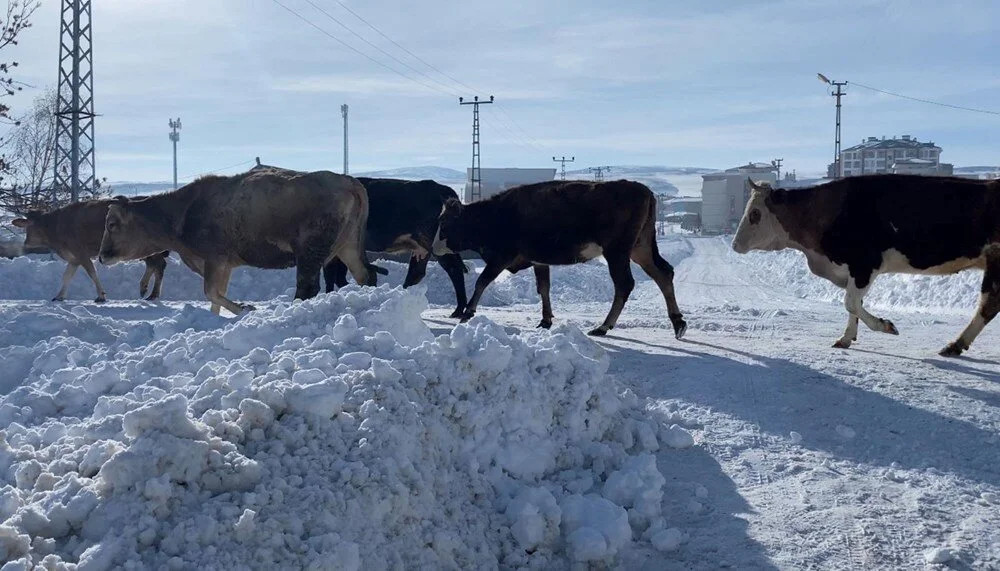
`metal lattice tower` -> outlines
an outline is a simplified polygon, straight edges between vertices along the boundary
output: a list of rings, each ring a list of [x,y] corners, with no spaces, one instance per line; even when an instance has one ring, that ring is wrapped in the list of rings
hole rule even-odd
[[[54,170],[54,192],[69,191],[73,202],[78,201],[81,193],[93,194],[96,184],[94,142],[93,79],[91,0],[62,0],[58,84],[56,111],[56,132]]]
[[[560,158],[552,157],[553,162],[561,162],[561,180],[566,180],[566,175],[565,166],[567,162],[575,162],[575,155],[568,160],[564,155]]]
[[[610,171],[611,167],[609,166],[590,167],[589,169],[594,175],[594,180],[597,182],[602,182],[604,179],[604,173]]]
[[[491,95],[489,101],[479,101],[478,95],[474,97],[473,101],[469,102],[465,102],[463,97],[459,97],[460,105],[473,105],[473,111],[472,156],[472,164],[470,186],[470,203],[482,199],[481,174],[480,139],[479,104],[490,104],[494,102],[494,96]]]

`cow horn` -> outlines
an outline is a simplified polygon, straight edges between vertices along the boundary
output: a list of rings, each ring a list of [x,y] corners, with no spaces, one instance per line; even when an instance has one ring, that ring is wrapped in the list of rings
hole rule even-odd
[[[770,186],[766,184],[759,184],[754,181],[748,176],[747,182],[749,186],[752,190],[759,191],[763,191],[770,190]]]
[[[127,205],[129,201],[128,197],[121,195],[119,195],[114,197],[114,199],[118,204],[123,205]]]

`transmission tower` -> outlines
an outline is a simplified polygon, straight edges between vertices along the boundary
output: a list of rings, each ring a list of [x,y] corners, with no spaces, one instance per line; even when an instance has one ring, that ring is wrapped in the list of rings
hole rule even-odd
[[[61,13],[58,85],[56,109],[56,130],[53,189],[55,193],[69,191],[72,203],[78,201],[81,193],[94,194],[96,184],[94,142],[93,78],[91,0],[63,0]]]
[[[835,150],[833,178],[836,179],[842,177],[841,160],[841,97],[847,94],[842,91],[842,87],[849,83],[845,81],[841,82],[830,80],[821,73],[817,75],[820,80],[825,83],[836,88],[836,91],[831,91],[831,95],[836,98],[836,115],[835,138]]]
[[[610,171],[611,167],[609,166],[590,167],[589,169],[594,175],[594,180],[597,182],[602,182],[604,179],[604,173]]]
[[[781,174],[781,165],[784,159],[782,158],[776,158],[771,161],[772,166],[776,168],[776,176],[777,184],[780,185],[781,181],[780,172]]]
[[[181,127],[181,122],[179,118],[175,120],[171,119],[168,120],[168,125],[172,131],[169,134],[169,138],[172,142],[173,146],[173,187],[175,191],[178,187],[177,174],[177,144],[180,138],[179,131]]]
[[[474,97],[473,101],[465,102],[463,97],[459,97],[460,105],[473,105],[473,111],[472,156],[472,164],[470,186],[470,202],[474,202],[482,198],[481,177],[480,141],[479,134],[479,104],[490,104],[494,102],[494,96],[491,95],[489,101],[479,101],[478,95]]]
[[[341,104],[341,111],[343,119],[343,174],[348,175],[348,104]]]
[[[575,162],[575,156],[570,158],[571,159],[566,159],[564,155],[560,158],[552,157],[553,161],[561,163],[561,180],[565,180],[566,178],[565,164],[568,162]]]

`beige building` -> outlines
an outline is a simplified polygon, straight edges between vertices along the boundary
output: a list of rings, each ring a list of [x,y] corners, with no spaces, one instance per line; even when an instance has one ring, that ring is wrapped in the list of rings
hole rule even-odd
[[[776,184],[777,175],[776,168],[768,163],[748,163],[747,165],[731,168],[722,172],[703,175],[701,214],[701,222],[702,232],[706,234],[723,234],[735,231],[744,212],[750,192],[747,182],[748,178],[756,182],[767,182],[773,185]]]
[[[932,142],[921,142],[909,135],[903,135],[899,138],[869,137],[859,144],[843,150],[840,156],[840,176],[845,177],[875,174],[893,174],[951,175],[952,165],[940,162],[941,148]],[[830,165],[828,175],[833,175],[834,165]]]

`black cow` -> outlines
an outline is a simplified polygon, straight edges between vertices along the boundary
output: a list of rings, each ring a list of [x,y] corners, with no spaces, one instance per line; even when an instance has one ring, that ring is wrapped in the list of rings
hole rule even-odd
[[[436,255],[468,249],[478,251],[486,263],[463,317],[465,321],[473,316],[484,290],[504,270],[517,271],[533,265],[543,305],[542,327],[549,327],[552,317],[549,296],[549,265],[565,265],[585,262],[601,255],[605,257],[615,289],[615,297],[610,311],[602,325],[590,331],[590,335],[605,335],[615,324],[634,285],[629,259],[638,264],[656,282],[664,296],[676,338],[682,337],[687,328],[675,298],[672,267],[658,252],[655,233],[656,200],[652,192],[640,183],[622,180],[612,182],[554,181],[516,187],[482,201],[463,206],[457,199],[449,200],[445,205],[434,247]]]
[[[980,332],[1000,311],[1000,180],[991,182],[959,178],[904,175],[877,175],[845,178],[807,189],[785,190],[751,183],[752,194],[732,245],[735,251],[795,249],[804,252],[811,272],[846,289],[845,306],[849,315],[847,328],[834,347],[847,348],[856,340],[859,319],[874,331],[899,334],[891,321],[871,315],[863,306],[863,297],[879,273],[900,273],[945,275],[971,268],[985,269],[978,311],[959,338],[942,349],[941,356],[957,356],[967,349]]]
[[[403,288],[419,283],[425,275],[433,240],[438,228],[438,218],[446,201],[452,199],[457,201],[458,197],[454,190],[431,180],[415,181],[358,177],[358,181],[365,187],[369,198],[369,214],[365,238],[367,251],[391,253],[412,252]],[[464,313],[467,301],[463,275],[467,270],[460,256],[454,253],[445,253],[436,257],[439,263],[451,279],[455,290],[457,306],[451,317],[459,317]],[[334,259],[324,267],[327,292],[347,284],[347,268],[340,260]]]

